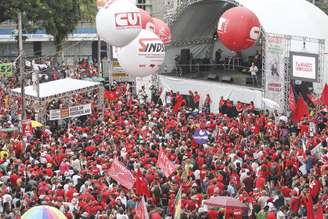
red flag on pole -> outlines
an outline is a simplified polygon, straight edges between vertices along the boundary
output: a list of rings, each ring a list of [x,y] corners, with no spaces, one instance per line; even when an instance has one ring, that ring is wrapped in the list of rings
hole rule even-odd
[[[104,98],[109,101],[113,101],[117,99],[117,95],[115,91],[107,91],[107,89],[104,93]]]
[[[163,171],[165,176],[168,177],[174,172],[176,171],[177,167],[173,162],[171,162],[165,154],[163,149],[161,147],[160,150],[158,157],[157,166],[158,167]]]
[[[322,204],[319,202],[317,208],[317,214],[316,218],[319,219],[324,219],[323,210]]]
[[[312,198],[310,194],[307,194],[307,196],[305,200],[306,205],[307,219],[314,219],[313,204]]]
[[[293,116],[293,120],[294,122],[298,122],[304,118],[304,117],[308,117],[309,116],[309,112],[308,107],[304,100],[302,96],[298,99],[296,106],[296,109]]]
[[[296,104],[294,92],[292,84],[290,86],[289,101],[289,107],[291,111],[292,112],[294,113],[296,109]]]
[[[149,219],[149,216],[146,205],[144,198],[143,196],[141,200],[138,204],[135,211],[136,217],[136,218],[141,219]]]
[[[116,158],[115,158],[108,172],[109,176],[115,180],[119,184],[130,190],[131,189],[132,189],[135,182],[135,179],[131,172]]]
[[[144,195],[148,197],[150,196],[150,192],[149,192],[147,183],[140,170],[139,168],[136,175],[135,188],[137,196],[138,195]]]
[[[320,98],[321,104],[326,105],[327,107],[328,103],[328,86],[326,83],[325,86],[323,90]]]

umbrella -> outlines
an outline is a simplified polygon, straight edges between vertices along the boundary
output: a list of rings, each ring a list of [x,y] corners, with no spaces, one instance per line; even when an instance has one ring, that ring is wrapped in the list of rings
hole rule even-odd
[[[22,219],[67,219],[65,215],[59,210],[56,208],[48,206],[42,205],[44,206],[37,206],[30,209],[22,215]]]
[[[247,205],[246,205],[237,199],[231,197],[223,196],[217,196],[212,198],[211,198],[205,201],[204,203],[209,206],[217,207],[228,208],[236,208],[241,209],[248,208]]]
[[[32,120],[31,122],[32,124],[32,128],[36,128],[44,126],[43,125],[37,121]]]

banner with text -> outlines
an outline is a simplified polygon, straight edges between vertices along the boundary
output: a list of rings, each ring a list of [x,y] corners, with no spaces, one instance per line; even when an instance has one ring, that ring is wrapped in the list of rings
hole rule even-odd
[[[59,120],[68,118],[79,117],[85,115],[90,115],[92,112],[91,104],[85,104],[87,105],[83,105],[75,106],[63,109],[50,110],[50,116],[49,116],[51,121],[55,120]]]
[[[284,99],[284,94],[285,88],[284,84],[285,74],[285,62],[286,52],[285,50],[287,42],[285,38],[277,36],[269,36],[266,38],[265,59],[265,74],[266,78],[265,91],[265,98],[273,101],[279,105],[278,110],[283,113],[285,104]]]

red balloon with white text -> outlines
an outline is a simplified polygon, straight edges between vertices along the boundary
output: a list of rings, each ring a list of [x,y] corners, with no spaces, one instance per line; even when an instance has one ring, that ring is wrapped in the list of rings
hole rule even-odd
[[[153,32],[163,41],[164,45],[167,45],[171,43],[171,31],[169,27],[165,22],[161,20],[156,18],[152,18],[151,21],[148,22],[147,25],[146,29],[151,31]]]
[[[148,12],[142,9],[138,9],[140,10],[141,20],[141,24],[143,29],[146,29],[147,24],[152,18]]]
[[[235,7],[226,11],[220,18],[218,24],[217,32],[219,40],[227,48],[233,51],[238,52],[244,50],[253,46],[256,42],[260,36],[260,23],[257,17],[253,12],[248,9],[244,7]]]

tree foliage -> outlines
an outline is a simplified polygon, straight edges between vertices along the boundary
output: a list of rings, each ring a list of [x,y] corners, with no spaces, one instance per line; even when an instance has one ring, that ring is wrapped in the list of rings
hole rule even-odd
[[[328,3],[324,2],[319,2],[318,1],[317,6],[322,10],[328,15]]]
[[[58,51],[62,50],[61,45],[63,41],[67,36],[69,34],[73,32],[76,26],[81,19],[94,20],[96,12],[96,0],[0,0],[0,22],[10,19],[13,20],[17,20],[17,14],[20,10],[23,14],[23,26],[25,32],[30,32],[39,29],[44,29],[46,32],[54,37],[54,42]]]

